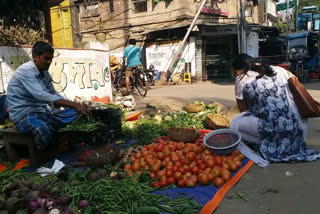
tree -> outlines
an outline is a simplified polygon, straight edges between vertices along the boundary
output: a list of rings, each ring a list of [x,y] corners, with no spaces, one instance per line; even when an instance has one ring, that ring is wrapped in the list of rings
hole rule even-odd
[[[320,1],[318,0],[300,0],[300,5],[301,9],[303,7],[312,6],[316,6],[320,7]]]

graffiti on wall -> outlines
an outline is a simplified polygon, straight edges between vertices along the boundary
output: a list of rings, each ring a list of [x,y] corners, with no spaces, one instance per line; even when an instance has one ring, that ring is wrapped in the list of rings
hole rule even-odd
[[[100,87],[104,87],[106,82],[110,82],[110,73],[107,67],[105,70],[102,66],[96,66],[93,60],[89,59],[55,58],[52,63],[50,67],[49,72],[52,78],[53,84],[55,88],[58,92],[63,92],[67,87],[69,82],[78,86],[79,89],[93,88],[96,90]]]
[[[166,71],[176,52],[178,48],[178,46],[176,43],[172,43],[168,45],[167,43],[163,44],[157,44],[149,45],[149,49],[148,47],[146,52],[147,58],[147,62],[148,66],[153,65],[156,70],[162,71]],[[179,64],[183,63],[187,60],[183,57],[181,57],[178,62],[174,63],[174,68],[180,67],[179,66]]]
[[[155,70],[158,70],[159,72],[163,72],[167,71],[179,47],[181,41],[177,40],[178,41],[172,41],[158,42],[148,43],[146,49],[146,57],[147,67],[154,66]],[[184,72],[186,64],[184,63],[191,63],[191,72],[194,76],[196,71],[195,66],[195,37],[190,37],[186,43],[186,45],[181,54],[178,58],[173,64],[174,73],[179,72]]]
[[[164,62],[162,61],[165,60],[166,54],[162,52],[160,53],[150,53],[150,51],[147,55],[149,61],[150,59],[150,64],[151,64],[156,68],[158,68],[162,66],[160,65]]]
[[[83,49],[61,49],[57,48],[55,51],[53,60],[49,69],[49,72],[52,77],[54,87],[64,97],[71,100],[78,96],[84,97],[89,100],[95,96],[101,97],[108,96],[112,99],[112,94],[111,79],[109,69],[109,51],[102,51]],[[0,55],[2,59],[0,62],[2,73],[2,82],[0,81],[0,92],[5,90],[12,76],[17,68],[24,63],[32,59],[32,48],[25,48],[4,46],[0,46]]]

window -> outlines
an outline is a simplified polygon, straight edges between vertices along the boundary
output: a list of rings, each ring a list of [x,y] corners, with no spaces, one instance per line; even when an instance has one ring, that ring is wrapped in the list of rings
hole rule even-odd
[[[114,7],[113,0],[109,0],[109,10],[110,12],[114,12]]]
[[[147,12],[147,0],[132,0],[133,2],[134,8],[134,12],[137,13]]]
[[[100,16],[99,7],[98,2],[97,4],[89,5],[82,5],[80,8],[80,14],[81,18],[92,17]]]

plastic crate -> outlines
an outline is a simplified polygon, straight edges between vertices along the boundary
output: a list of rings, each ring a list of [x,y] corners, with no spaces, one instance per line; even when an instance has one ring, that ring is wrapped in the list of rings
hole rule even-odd
[[[108,125],[110,132],[112,140],[115,140],[121,138],[122,130],[122,128],[121,109],[113,108],[108,108],[106,109],[93,110],[92,112],[92,115],[93,119],[94,119]]]

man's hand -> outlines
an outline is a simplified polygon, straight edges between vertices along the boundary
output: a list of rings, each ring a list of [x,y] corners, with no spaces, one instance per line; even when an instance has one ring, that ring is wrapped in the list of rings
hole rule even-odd
[[[74,108],[77,112],[85,115],[89,113],[87,106],[77,103],[76,104]]]
[[[53,104],[64,107],[69,107],[74,109],[79,113],[84,114],[88,114],[89,112],[87,106],[79,103],[63,99],[60,99],[53,102],[55,103]]]

